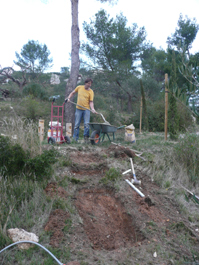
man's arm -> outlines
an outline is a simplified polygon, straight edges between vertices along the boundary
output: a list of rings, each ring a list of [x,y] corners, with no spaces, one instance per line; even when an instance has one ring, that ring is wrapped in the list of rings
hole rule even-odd
[[[64,99],[66,100],[66,99],[70,100],[70,98],[77,92],[74,90],[69,94],[68,98]]]
[[[94,104],[93,101],[90,101],[89,103],[92,113],[98,114],[97,113],[94,108]]]

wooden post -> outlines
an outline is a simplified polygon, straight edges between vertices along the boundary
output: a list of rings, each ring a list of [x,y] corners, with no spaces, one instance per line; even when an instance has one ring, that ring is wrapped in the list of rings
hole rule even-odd
[[[167,140],[167,136],[168,120],[168,74],[165,74],[165,141]]]
[[[142,101],[142,97],[141,97],[140,110],[140,133],[141,135],[142,122],[142,105],[143,105]]]
[[[39,119],[39,123],[38,132],[40,140],[40,142],[42,142],[44,138],[44,120]]]
[[[72,123],[66,123],[66,135],[70,137],[72,137]]]

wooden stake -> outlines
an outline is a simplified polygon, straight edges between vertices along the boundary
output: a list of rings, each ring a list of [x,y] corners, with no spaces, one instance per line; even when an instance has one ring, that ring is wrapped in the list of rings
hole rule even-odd
[[[140,110],[140,133],[141,135],[142,122],[142,108],[143,104],[142,101],[142,97],[141,97]]]
[[[168,120],[168,74],[165,74],[165,141],[167,140],[167,136]]]

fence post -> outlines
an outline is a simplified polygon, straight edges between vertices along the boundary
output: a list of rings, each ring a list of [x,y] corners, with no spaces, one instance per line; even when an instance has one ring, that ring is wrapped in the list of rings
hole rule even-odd
[[[38,134],[39,134],[40,142],[42,142],[44,138],[44,120],[40,119],[39,119]]]

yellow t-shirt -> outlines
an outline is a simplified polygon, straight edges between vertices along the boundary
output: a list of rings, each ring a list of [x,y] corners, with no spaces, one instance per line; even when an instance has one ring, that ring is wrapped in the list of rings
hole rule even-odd
[[[88,90],[85,89],[84,85],[80,85],[75,88],[75,91],[78,93],[77,104],[78,105],[82,106],[88,109],[90,109],[90,104],[89,106],[90,101],[93,101],[94,95],[94,93],[92,89],[91,88]],[[76,108],[83,110],[85,110],[85,109],[78,106]]]

